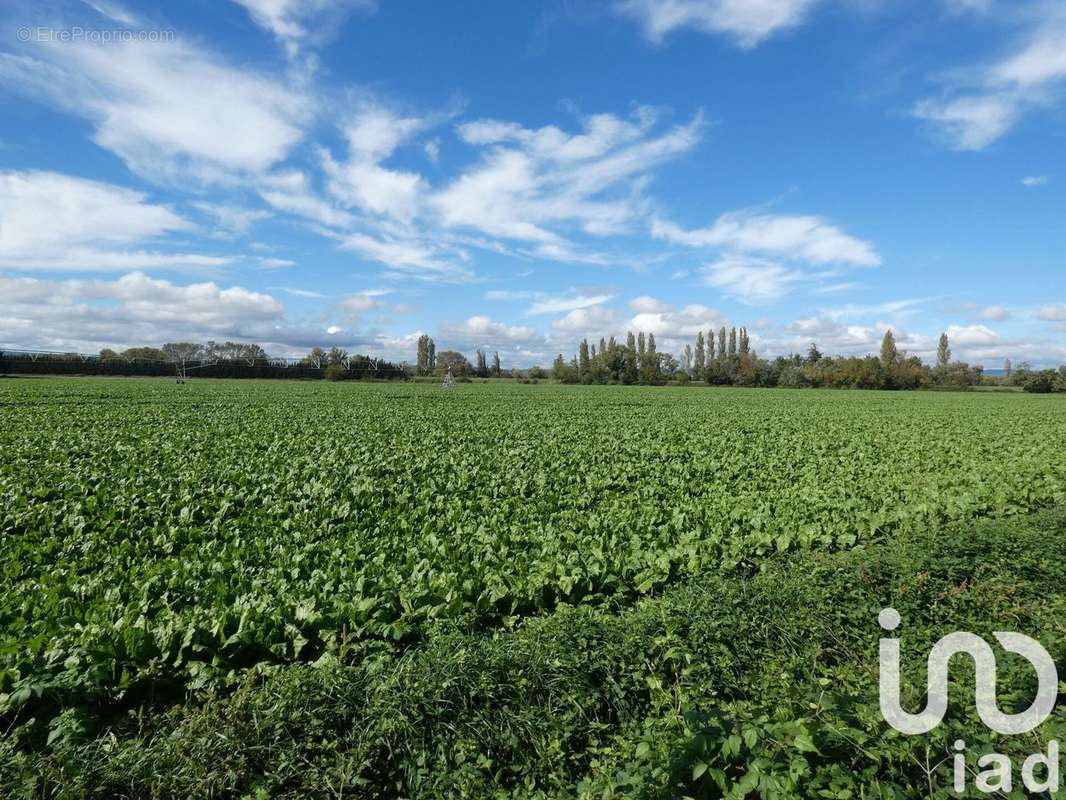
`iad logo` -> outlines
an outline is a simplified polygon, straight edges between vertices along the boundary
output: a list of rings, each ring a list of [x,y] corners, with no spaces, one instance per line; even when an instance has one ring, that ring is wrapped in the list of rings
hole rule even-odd
[[[892,638],[880,639],[879,665],[880,708],[885,719],[895,730],[908,735],[926,734],[942,722],[947,709],[949,694],[948,681],[949,665],[953,656],[961,653],[971,656],[975,670],[975,703],[980,720],[990,729],[1003,735],[1017,735],[1029,732],[1046,720],[1054,710],[1058,687],[1058,676],[1054,662],[1042,645],[1030,637],[1015,632],[993,632],[994,637],[1004,650],[1021,655],[1034,667],[1038,681],[1037,695],[1029,708],[1017,714],[1005,714],[999,708],[996,695],[997,668],[995,655],[988,642],[973,633],[958,631],[943,637],[932,648],[927,660],[927,704],[921,712],[914,714],[903,711],[900,700],[900,640]],[[1026,759],[1022,769],[1023,783],[1028,791],[1058,790],[1058,742],[1050,741],[1047,756],[1039,752]],[[977,775],[975,787],[982,792],[1012,791],[1012,771],[1010,759],[1003,754],[991,753],[978,759],[978,767],[991,767]],[[900,626],[900,616],[895,609],[885,608],[878,615],[879,626],[887,631],[894,631]],[[964,792],[967,773],[964,754],[955,755],[955,791]],[[1034,777],[1037,766],[1045,766],[1046,780]],[[956,750],[963,751],[967,745],[960,740],[955,743]]]

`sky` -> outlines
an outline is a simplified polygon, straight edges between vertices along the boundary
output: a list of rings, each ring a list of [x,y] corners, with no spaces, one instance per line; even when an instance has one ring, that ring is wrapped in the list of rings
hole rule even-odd
[[[298,356],[317,345],[413,362],[419,335],[429,333],[441,349],[498,351],[505,367],[548,365],[556,353],[573,354],[579,341],[641,330],[655,334],[659,350],[678,353],[702,330],[743,324],[760,356],[804,352],[812,341],[831,355],[874,353],[888,328],[901,348],[930,361],[945,330],[956,358],[999,368],[1006,358],[1039,366],[1066,363],[1066,3],[1026,0],[552,0],[524,3],[345,0],[193,0],[120,4],[111,0],[5,0],[0,21],[0,347],[80,352],[206,339],[259,342],[274,356]]]

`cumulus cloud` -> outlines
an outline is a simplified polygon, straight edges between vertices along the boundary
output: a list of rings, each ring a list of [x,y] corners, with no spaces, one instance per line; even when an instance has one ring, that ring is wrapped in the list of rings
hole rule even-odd
[[[417,336],[391,336],[374,329],[361,330],[320,321],[287,318],[283,305],[267,293],[209,282],[181,284],[134,272],[113,280],[43,279],[32,277],[0,277],[0,295],[6,299],[0,307],[0,346],[60,351],[95,352],[104,347],[119,349],[135,346],[158,346],[167,341],[233,340],[260,343],[272,356],[299,357],[312,347],[336,345],[357,352],[371,353],[397,361],[411,357]],[[298,288],[278,290],[317,301],[319,293]],[[372,299],[387,290],[368,290],[358,294]]]
[[[456,349],[465,353],[475,348],[508,349],[538,347],[543,344],[544,338],[534,327],[521,325],[512,325],[492,319],[485,315],[475,315],[457,323],[446,322],[441,324],[438,348]]]
[[[617,11],[636,20],[641,24],[648,39],[657,43],[674,30],[690,28],[707,33],[729,35],[741,47],[750,48],[777,32],[798,26],[816,4],[816,0],[623,0],[616,4]]]
[[[50,349],[94,350],[104,346],[130,346],[159,343],[174,338],[214,338],[220,336],[239,336],[250,326],[278,321],[284,309],[272,296],[235,286],[223,288],[212,282],[181,285],[151,277],[141,272],[133,272],[114,280],[46,280],[34,278],[0,278],[0,295],[6,298],[0,314],[0,341]]]
[[[150,180],[171,182],[232,180],[235,175],[262,172],[283,159],[303,135],[302,129],[314,110],[309,99],[260,74],[228,64],[216,55],[181,41],[147,42],[132,40],[104,46],[89,42],[41,43],[28,55],[0,54],[0,80],[38,101],[43,99],[89,120],[95,126],[94,142],[119,156],[133,171]]]
[[[972,325],[966,326],[950,325],[946,332],[951,342],[957,346],[986,345],[997,342],[1000,337],[996,332],[984,325]]]
[[[569,352],[582,337],[592,341],[612,336],[623,337],[628,330],[655,334],[660,351],[679,351],[698,334],[728,324],[726,317],[718,310],[699,304],[690,304],[680,308],[650,296],[642,296],[631,301],[630,306],[635,313],[627,319],[613,310],[599,306],[574,310],[552,322],[553,342],[557,348]]]
[[[709,330],[727,324],[725,316],[717,310],[700,304],[689,304],[679,309],[663,302],[658,311],[641,311],[634,315],[627,325],[627,329],[653,333],[660,338],[674,340],[694,338],[700,331]]]
[[[658,313],[670,310],[671,306],[667,303],[650,296],[644,295],[632,299],[629,304],[630,308],[636,312],[641,313]]]
[[[126,270],[136,268],[200,269],[217,267],[229,263],[230,258],[140,249],[146,242],[161,241],[170,233],[190,230],[193,226],[169,208],[149,203],[144,194],[110,184],[51,172],[24,171],[0,173],[0,266],[24,270]]]
[[[1066,321],[1066,304],[1046,304],[1038,310],[1037,315],[1039,319],[1047,321]]]
[[[579,339],[585,337],[597,338],[601,336],[605,337],[617,334],[620,329],[621,321],[618,315],[613,310],[597,306],[572,310],[561,318],[552,321],[552,330],[558,333],[569,334],[568,339]]]
[[[1021,185],[1031,188],[1047,185],[1050,181],[1050,177],[1041,175],[1042,176],[1027,176],[1021,179]]]

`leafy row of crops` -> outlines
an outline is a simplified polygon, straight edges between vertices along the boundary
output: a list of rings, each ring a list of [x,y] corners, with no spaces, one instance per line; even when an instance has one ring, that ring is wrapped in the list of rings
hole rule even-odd
[[[7,719],[50,721],[71,708],[89,725],[150,700],[233,686],[252,670],[272,665],[337,659],[346,664],[417,641],[439,620],[458,620],[477,628],[503,627],[562,602],[597,606],[647,595],[708,572],[757,569],[768,554],[846,549],[862,542],[979,517],[1011,515],[1066,500],[1066,403],[1052,397],[525,386],[342,385],[197,382],[184,386],[145,381],[0,381],[0,713]]]
[[[625,607],[562,606],[511,631],[473,632],[443,622],[421,646],[352,663],[283,666],[197,704],[128,715],[106,737],[78,737],[76,716],[68,712],[57,722],[51,747],[34,751],[31,725],[16,726],[0,743],[0,785],[6,798],[131,798],[448,798],[701,798],[943,800],[953,797],[954,741],[966,741],[969,767],[991,750],[1010,754],[1016,763],[1066,737],[1066,718],[1060,712],[1025,737],[1002,737],[983,727],[974,710],[972,675],[959,663],[951,715],[927,737],[906,737],[889,730],[879,711],[877,610],[891,604],[903,616],[905,695],[908,706],[919,707],[925,691],[925,655],[938,637],[961,627],[991,640],[991,631],[1006,626],[1036,636],[1060,664],[1066,655],[1066,596],[1058,589],[1066,579],[1066,508],[1006,520],[987,520],[922,532],[833,554],[814,552],[768,559],[760,574],[710,573]],[[1002,658],[997,674],[997,701],[1004,710],[1021,711],[1032,699],[1033,670],[1020,659]]]

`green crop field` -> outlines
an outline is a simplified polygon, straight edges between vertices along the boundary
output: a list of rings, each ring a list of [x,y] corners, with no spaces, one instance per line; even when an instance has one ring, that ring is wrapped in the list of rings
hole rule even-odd
[[[1062,639],[1063,515],[1028,513],[1066,501],[1066,404],[1061,397],[986,393],[908,393],[484,384],[356,384],[96,379],[0,380],[0,784],[25,797],[522,796],[825,796],[925,796],[941,789],[900,737],[883,737],[876,715],[876,612],[889,602],[925,622],[920,642],[964,619],[976,632],[1006,622],[1034,625],[1052,650]]]

